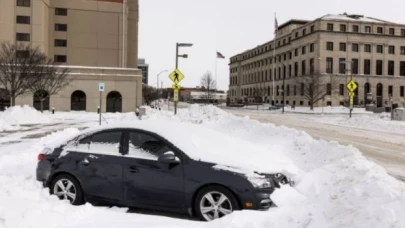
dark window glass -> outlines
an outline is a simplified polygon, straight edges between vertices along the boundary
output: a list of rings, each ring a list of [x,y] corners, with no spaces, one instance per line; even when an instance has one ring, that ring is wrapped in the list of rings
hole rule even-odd
[[[290,63],[289,68],[289,77],[293,76],[292,75],[292,65]]]
[[[326,88],[326,93],[327,95],[331,95],[331,84],[329,83],[327,83]]]
[[[346,61],[345,63],[346,59],[344,58],[340,58],[339,61],[339,73],[341,74],[345,74],[346,72]]]
[[[314,72],[314,58],[311,58],[310,61],[310,74],[313,74]]]
[[[302,69],[302,75],[306,75],[306,62],[304,59],[302,62],[302,66],[301,71]]]
[[[388,75],[393,76],[394,76],[395,72],[395,62],[393,61],[388,61]]]
[[[365,26],[365,32],[367,33],[371,33],[371,26]]]
[[[67,31],[67,24],[55,24],[55,31]]]
[[[314,31],[314,25],[312,25],[310,29],[311,33],[315,32]]]
[[[405,55],[405,46],[401,46],[400,49],[400,53],[401,55]]]
[[[306,35],[306,29],[303,29],[303,35]]]
[[[54,61],[57,62],[62,63],[66,63],[67,61],[67,56],[65,55],[55,55],[54,57]]]
[[[327,26],[327,30],[329,31],[333,31],[334,29],[334,25],[332,23],[328,23]]]
[[[295,56],[298,56],[298,49],[295,49]]]
[[[327,50],[329,51],[333,51],[333,42],[327,42]]]
[[[376,46],[377,48],[377,53],[383,53],[383,45],[378,45]]]
[[[376,74],[378,75],[382,75],[383,73],[383,61],[381,60],[376,60]]]
[[[364,52],[366,52],[370,53],[371,51],[371,45],[369,44],[365,44],[364,47]]]
[[[353,43],[352,46],[352,51],[355,52],[359,52],[359,44],[355,43]]]
[[[306,46],[303,46],[302,49],[302,55],[305,55],[306,53]]]
[[[383,28],[381,27],[377,27],[377,33],[379,34],[383,34]]]
[[[344,96],[344,84],[340,84],[339,87],[339,94],[340,96]]]
[[[289,59],[292,59],[292,52],[290,50],[289,55]]]
[[[28,16],[16,16],[16,23],[19,24],[30,24],[30,17]]]
[[[295,62],[294,65],[294,70],[295,76],[298,76],[298,62]]]
[[[94,134],[91,138],[91,143],[112,144],[120,143],[121,139],[122,132],[120,131],[111,131],[109,132],[105,132]]]
[[[310,51],[311,53],[314,52],[314,43],[310,44]]]
[[[30,7],[31,5],[31,0],[17,0],[17,6],[26,7]]]
[[[150,135],[144,133],[138,132],[130,132],[129,139],[129,155],[137,158],[149,160],[157,160],[158,157],[163,154],[167,152],[172,151],[165,143],[158,139]]]
[[[299,34],[299,32],[296,32],[295,34],[295,38],[298,38]]]
[[[326,73],[333,73],[333,58],[329,58],[331,57],[327,58],[326,59]]]
[[[66,47],[67,45],[67,40],[57,39],[55,39],[55,46],[60,47]],[[231,72],[233,72],[236,70],[232,69],[231,68]]]
[[[391,35],[395,35],[395,28],[390,28],[389,31],[390,36]]]
[[[67,9],[65,8],[55,8],[55,15],[63,16],[67,16]]]
[[[405,89],[405,87],[404,86],[400,86],[400,97],[404,97]]]
[[[302,97],[304,94],[305,87],[304,83],[301,83],[301,87],[300,94]]]
[[[388,87],[388,92],[389,96],[392,96],[393,94],[393,87],[394,86],[390,85]]]
[[[389,46],[389,54],[395,54],[395,46]]]
[[[356,59],[352,59],[352,73],[354,74],[358,74],[358,70],[359,66],[358,61],[360,60]]]
[[[16,40],[19,41],[30,41],[30,34],[26,33],[17,33],[16,36]]]
[[[401,29],[401,36],[404,37],[405,37],[405,29]]]
[[[354,33],[355,32],[359,32],[359,26],[357,25],[353,25],[352,29]]]
[[[405,61],[401,61],[400,64],[400,76],[405,76]]]
[[[369,59],[365,59],[364,62],[364,74],[366,75],[370,75],[371,71],[371,60]]]
[[[19,58],[29,58],[29,51],[19,50],[17,50],[16,53],[16,57]]]
[[[345,53],[346,49],[346,43],[339,43],[339,49],[340,51],[344,51]]]
[[[340,24],[340,31],[342,32],[346,32],[346,25],[344,24]]]

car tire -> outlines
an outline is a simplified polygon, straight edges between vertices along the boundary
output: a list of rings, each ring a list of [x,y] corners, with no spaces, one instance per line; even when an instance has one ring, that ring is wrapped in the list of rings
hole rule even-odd
[[[194,206],[195,211],[197,215],[201,220],[205,221],[209,221],[226,216],[236,210],[240,210],[239,204],[235,196],[231,191],[224,187],[218,185],[214,185],[202,189],[198,193],[195,199]]]
[[[50,190],[51,194],[56,195],[59,199],[64,200],[69,200],[72,205],[81,205],[85,203],[82,189],[79,183],[76,179],[71,176],[66,174],[62,174],[54,178],[50,186]]]

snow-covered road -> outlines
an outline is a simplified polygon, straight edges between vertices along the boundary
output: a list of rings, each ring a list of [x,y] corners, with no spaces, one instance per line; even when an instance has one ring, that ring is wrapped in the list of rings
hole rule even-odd
[[[239,116],[248,116],[252,119],[258,120],[262,122],[274,123],[278,126],[284,126],[294,128],[298,130],[302,130],[306,132],[316,139],[322,139],[330,141],[336,141],[343,145],[352,145],[360,150],[365,156],[386,168],[389,173],[399,179],[405,181],[405,133],[401,134],[397,132],[378,131],[360,128],[355,126],[351,127],[325,123],[327,121],[322,121],[319,116],[315,115],[297,114],[287,113],[283,114],[277,113],[248,111],[241,109],[227,109],[226,111]]]

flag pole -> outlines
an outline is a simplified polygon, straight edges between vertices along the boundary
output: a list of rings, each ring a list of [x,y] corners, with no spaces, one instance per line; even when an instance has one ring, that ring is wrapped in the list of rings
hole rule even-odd
[[[217,64],[218,58],[216,54],[215,63],[215,92],[216,92],[218,87],[217,74]]]
[[[276,60],[275,57],[276,41],[276,34],[277,30],[275,29],[274,33],[273,46],[273,60],[272,67],[273,65],[272,69],[273,73],[272,71],[272,85],[273,89],[272,90],[272,107],[275,103],[274,104],[275,90],[275,64]],[[274,13],[275,20],[276,22],[276,13]]]

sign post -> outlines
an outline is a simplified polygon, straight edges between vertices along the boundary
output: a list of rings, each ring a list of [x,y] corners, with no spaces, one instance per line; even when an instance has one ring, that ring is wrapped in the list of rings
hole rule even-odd
[[[105,89],[105,84],[103,83],[99,83],[99,87],[100,97],[99,105],[100,109],[99,114],[99,125],[101,125],[101,114],[102,110],[101,112],[102,108],[102,93]]]
[[[349,96],[349,101],[350,115],[350,119],[352,115],[353,106],[354,104],[353,99],[355,95],[355,92],[354,92],[357,88],[357,84],[352,80],[350,80],[347,84],[347,88],[349,92],[348,94]]]
[[[184,77],[184,76],[179,69],[175,69],[169,76],[169,77],[174,83],[172,86],[172,87],[174,91],[173,97],[174,107],[174,113],[176,116],[177,112],[177,105],[179,98],[179,91],[181,87],[180,86],[178,83],[185,78]]]

